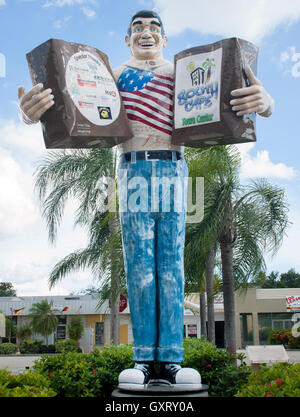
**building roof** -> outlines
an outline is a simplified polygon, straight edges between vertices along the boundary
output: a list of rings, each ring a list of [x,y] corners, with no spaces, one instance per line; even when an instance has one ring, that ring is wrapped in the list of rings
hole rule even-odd
[[[22,309],[18,314],[20,316],[27,316],[32,305],[46,299],[49,302],[53,302],[53,310],[59,314],[68,315],[81,314],[85,315],[90,314],[108,314],[110,311],[108,299],[106,300],[100,308],[97,306],[99,302],[98,298],[92,295],[81,295],[75,296],[67,295],[65,296],[34,296],[12,297],[0,297],[0,310],[6,315],[15,315],[15,311]],[[129,314],[128,305],[125,310],[120,314]],[[68,309],[63,311],[66,307]]]

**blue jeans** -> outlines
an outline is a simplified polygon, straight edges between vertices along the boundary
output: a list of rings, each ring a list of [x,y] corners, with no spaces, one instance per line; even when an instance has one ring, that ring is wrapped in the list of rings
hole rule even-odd
[[[125,162],[121,160],[118,166],[118,187],[123,249],[130,310],[134,341],[133,354],[133,360],[140,361],[180,362],[184,360],[184,351],[182,346],[184,306],[184,251],[186,208],[186,188],[187,168],[185,159],[176,161],[164,160]]]

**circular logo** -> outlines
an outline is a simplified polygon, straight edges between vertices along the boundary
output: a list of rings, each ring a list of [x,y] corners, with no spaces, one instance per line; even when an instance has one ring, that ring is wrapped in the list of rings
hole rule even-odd
[[[66,67],[66,83],[67,89],[76,107],[85,118],[95,125],[105,126],[114,122],[118,117],[120,112],[121,104],[119,93],[114,80],[103,62],[97,56],[85,51],[81,51],[71,56]]]

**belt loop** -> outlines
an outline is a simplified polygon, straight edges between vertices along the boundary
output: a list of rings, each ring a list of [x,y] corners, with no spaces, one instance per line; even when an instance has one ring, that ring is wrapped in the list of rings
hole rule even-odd
[[[172,151],[172,162],[177,162],[177,155],[176,151]]]
[[[132,152],[131,153],[131,163],[135,164],[136,162],[136,152],[134,151]]]

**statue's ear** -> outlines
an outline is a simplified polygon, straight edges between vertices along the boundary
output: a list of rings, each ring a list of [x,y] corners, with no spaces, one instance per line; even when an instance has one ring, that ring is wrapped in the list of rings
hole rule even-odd
[[[125,38],[125,44],[128,46],[130,46],[130,39],[129,35],[126,35]]]
[[[166,47],[168,42],[168,40],[167,36],[164,36],[163,39],[163,47]]]

